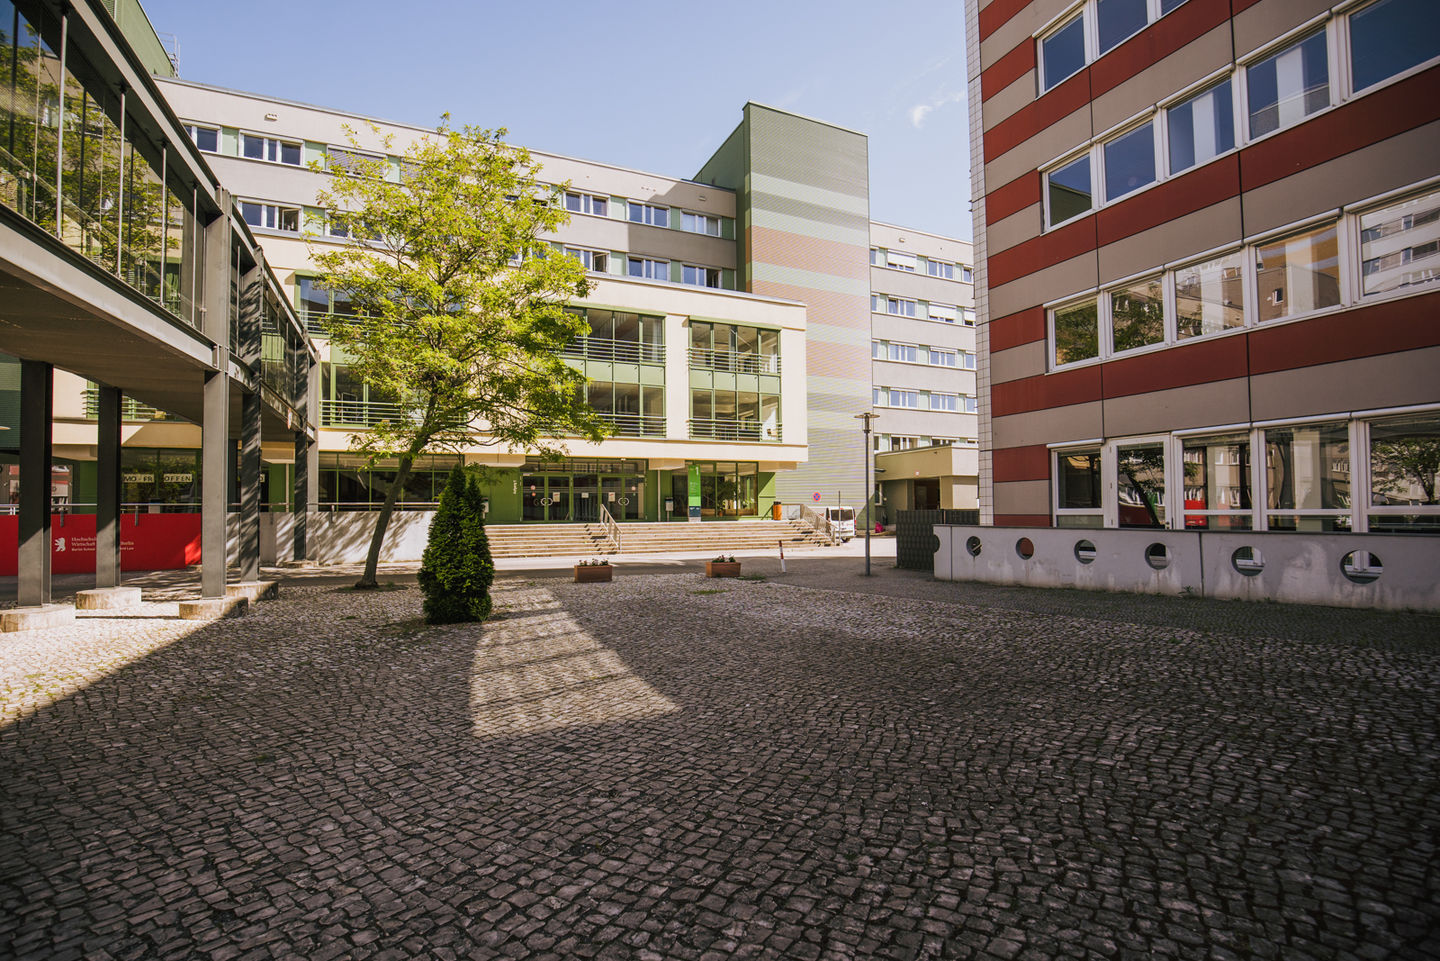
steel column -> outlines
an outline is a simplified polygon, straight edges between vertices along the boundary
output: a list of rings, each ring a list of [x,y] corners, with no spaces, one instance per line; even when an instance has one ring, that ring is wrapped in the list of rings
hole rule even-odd
[[[242,396],[240,465],[239,474],[240,530],[239,557],[240,577],[241,581],[256,581],[260,575],[260,516],[261,428],[261,399],[259,393],[248,393]]]
[[[96,530],[96,570],[95,587],[99,589],[119,587],[121,582],[121,411],[122,393],[119,388],[99,385],[98,392]]]
[[[51,521],[53,366],[44,362],[21,359],[21,427],[18,571],[17,604],[22,607],[40,606],[51,603]]]

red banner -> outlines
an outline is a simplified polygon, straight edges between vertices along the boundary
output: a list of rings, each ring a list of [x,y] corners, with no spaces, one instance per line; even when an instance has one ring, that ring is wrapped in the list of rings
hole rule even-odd
[[[125,571],[179,569],[200,562],[201,516],[197,513],[127,514],[120,519],[121,565]],[[53,514],[51,518],[51,546],[52,572],[58,574],[95,572],[96,517],[92,514]],[[14,515],[0,516],[0,576],[16,576],[18,572],[18,517]]]

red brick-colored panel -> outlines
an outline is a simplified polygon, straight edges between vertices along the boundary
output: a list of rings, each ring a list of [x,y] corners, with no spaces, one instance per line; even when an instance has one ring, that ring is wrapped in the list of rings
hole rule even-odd
[[[1101,368],[1096,365],[1073,370],[1039,375],[1019,380],[991,385],[991,414],[995,417],[1055,408],[1101,400]]]
[[[1034,40],[1028,37],[983,72],[981,78],[982,100],[987,100],[1036,67]]]
[[[995,0],[979,12],[978,20],[979,26],[979,38],[983,41],[1029,4],[1032,0]]]
[[[1244,377],[1247,371],[1247,349],[1242,335],[1210,340],[1204,340],[1136,357],[1113,360],[1103,366],[1103,389],[1105,398],[1113,398]]]
[[[1103,208],[1096,213],[1096,238],[1098,247],[1109,244],[1236,196],[1240,189],[1240,163],[1236,155],[1232,154],[1155,186],[1140,195]]]
[[[1034,272],[1096,249],[1096,217],[1092,214],[1065,226],[988,256],[988,287],[993,289]]]
[[[1092,97],[1098,97],[1113,89],[1226,21],[1230,15],[1229,0],[1189,0],[1181,6],[1104,55],[1092,65]]]
[[[993,478],[995,482],[1042,480],[1048,480],[1050,475],[1050,451],[1044,444],[1022,447],[998,449],[993,451]]]
[[[1262,374],[1440,345],[1440,325],[1435,322],[1440,313],[1440,292],[1392,301],[1270,328],[1259,328],[1248,335],[1251,374]]]
[[[1232,0],[1232,15],[1237,15],[1250,7],[1255,5],[1262,0]]]
[[[1042,528],[1051,527],[1049,514],[998,514],[994,515],[993,527],[1029,527]]]
[[[988,191],[985,198],[986,208],[986,224],[993,224],[1041,200],[1041,174],[1037,171],[1030,171],[1004,185]]]
[[[868,248],[842,242],[817,238],[796,233],[757,226],[750,228],[750,247],[753,259],[775,265],[868,281],[869,277]]]
[[[1440,65],[1300,124],[1244,150],[1241,159],[1241,183],[1244,190],[1252,190],[1311,167],[1440,119]]]
[[[993,352],[1045,340],[1047,335],[1045,310],[1038,306],[989,321],[989,350]]]
[[[983,134],[985,161],[991,161],[1077,110],[1087,108],[1090,98],[1089,68],[1086,68],[992,127]]]

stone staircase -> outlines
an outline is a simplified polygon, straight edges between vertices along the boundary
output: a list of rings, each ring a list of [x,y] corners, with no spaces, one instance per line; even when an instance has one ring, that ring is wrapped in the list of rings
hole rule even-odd
[[[624,523],[620,525],[621,554],[636,554],[676,552],[704,552],[729,553],[743,551],[776,550],[782,540],[787,548],[828,546],[826,538],[798,521],[776,521],[763,520],[701,523]],[[600,524],[529,524],[525,525],[486,525],[493,557],[573,557],[577,559],[614,553]]]

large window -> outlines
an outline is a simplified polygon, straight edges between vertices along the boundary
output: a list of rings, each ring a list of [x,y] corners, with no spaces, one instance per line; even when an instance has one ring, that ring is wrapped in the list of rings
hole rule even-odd
[[[1177,339],[1182,340],[1218,333],[1244,325],[1243,254],[1238,251],[1186,266],[1175,271],[1175,297],[1177,320]]]
[[[298,232],[300,228],[300,208],[252,201],[239,201],[243,218],[252,227],[293,232]]]
[[[1052,342],[1054,346],[1052,361],[1056,366],[1099,357],[1099,349],[1097,300],[1092,298],[1083,302],[1054,309],[1051,313],[1053,328]]]
[[[690,232],[705,234],[711,236],[721,236],[721,219],[715,216],[688,212],[683,212],[681,218],[681,229]]]
[[[1148,0],[1096,0],[1096,20],[1099,52],[1103,54],[1145,27],[1148,21]]]
[[[1440,55],[1440,4],[1432,0],[1379,0],[1351,14],[1349,18],[1349,37],[1352,90],[1358,93],[1382,81],[1411,69]]]
[[[301,143],[245,133],[241,133],[240,138],[241,155],[246,158],[287,164],[297,166],[301,165]]]
[[[954,276],[955,264],[933,260],[926,260],[927,275],[949,280],[953,280]]]
[[[780,333],[776,330],[694,320],[690,322],[691,336],[690,367],[699,369],[718,370],[749,374],[778,374],[780,370]]]
[[[957,319],[957,308],[953,306],[934,303],[933,302],[927,305],[927,315],[930,320],[938,321],[951,324],[955,323]]]
[[[1340,304],[1339,263],[1336,223],[1332,223],[1304,232],[1261,244],[1254,248],[1259,321],[1266,321],[1334,306]]]
[[[1250,441],[1248,432],[1187,438],[1183,440],[1182,467],[1183,471],[1185,528],[1207,530],[1247,530],[1252,527],[1251,470]]]
[[[627,261],[627,273],[630,277],[650,280],[663,281],[669,281],[669,261],[630,257]]]
[[[1041,40],[1041,90],[1047,91],[1085,66],[1087,61],[1084,22],[1083,14],[1077,15]]]
[[[889,343],[887,360],[898,362],[917,363],[917,349],[916,345],[897,343]]]
[[[195,125],[186,125],[185,129],[195,143],[198,149],[203,152],[214,153],[218,152],[219,146],[219,132],[217,128]]]
[[[569,212],[604,217],[608,215],[609,202],[607,197],[571,192],[565,194],[565,205]]]
[[[1326,30],[1322,28],[1251,65],[1247,69],[1249,136],[1255,138],[1291,125],[1330,105]]]
[[[1169,172],[1173,175],[1210,160],[1235,146],[1234,123],[1231,84],[1228,78],[1220,83],[1166,110],[1169,147]]]
[[[933,366],[953,367],[957,367],[957,352],[953,350],[930,347],[928,350],[928,363]]]
[[[1165,445],[1162,441],[1122,444],[1116,446],[1117,504],[1118,527],[1166,528]]]
[[[1110,323],[1113,353],[1118,353],[1164,342],[1166,333],[1164,305],[1161,278],[1157,277],[1131,283],[1110,292]]]
[[[1360,214],[1359,221],[1361,249],[1360,254],[1362,294],[1366,296],[1395,292],[1440,279],[1440,191],[1433,191]]]
[[[1265,429],[1266,511],[1268,529],[1315,532],[1350,529],[1351,480],[1348,425],[1343,422],[1335,422]]]
[[[630,222],[661,227],[669,227],[669,209],[666,207],[647,204],[631,201],[628,205],[628,218]]]
[[[1102,149],[1104,165],[1105,201],[1111,202],[1156,181],[1156,164],[1153,125],[1148,122],[1103,144]]]
[[[1088,153],[1046,174],[1047,225],[1052,227],[1070,220],[1090,210],[1093,205],[1093,189],[1091,177],[1091,159]]]
[[[959,410],[959,400],[958,395],[951,393],[941,393],[932,391],[929,396],[931,410],[955,412]]]
[[[722,271],[718,268],[690,265],[683,265],[682,270],[682,282],[689,285],[720,289]]]
[[[917,302],[913,300],[872,294],[872,311],[898,316],[915,317],[917,312]]]
[[[1103,522],[1102,497],[1101,451],[1097,448],[1056,451],[1055,465],[1056,525],[1060,527],[1101,527]]]
[[[1370,497],[1368,501],[1369,527],[1372,531],[1407,532],[1411,531],[1440,532],[1440,427],[1440,412],[1433,412],[1375,421],[1369,424]]]
[[[604,273],[608,271],[609,261],[609,255],[608,251],[601,251],[567,246],[563,248],[566,255],[580,261],[588,272]]]

